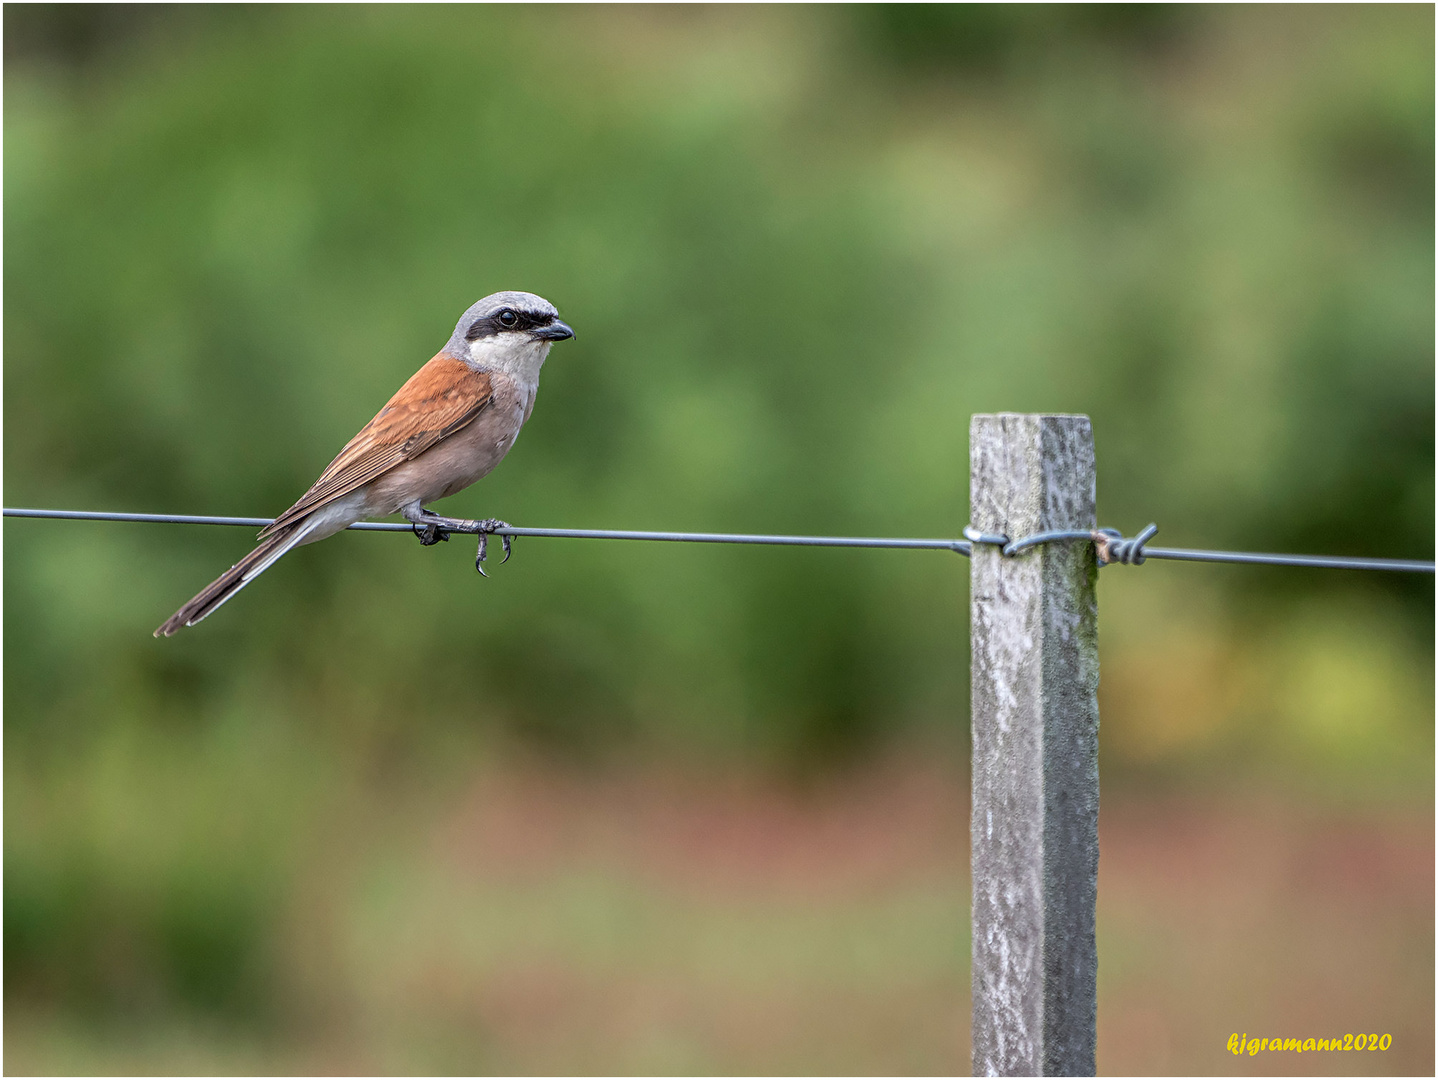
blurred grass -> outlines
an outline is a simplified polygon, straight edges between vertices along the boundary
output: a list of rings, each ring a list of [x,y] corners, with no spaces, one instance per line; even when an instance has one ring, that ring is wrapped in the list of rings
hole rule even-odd
[[[305,844],[271,934],[284,959],[270,974],[268,1012],[248,1017],[133,1005],[124,1013],[48,1008],[28,994],[7,1002],[7,1070],[20,1073],[754,1073],[963,1074],[968,1063],[967,784],[958,763],[906,753],[804,792],[750,777],[655,768],[561,773],[537,761],[478,767],[466,782],[428,791],[387,785],[384,800],[357,798]],[[1108,792],[1101,829],[1099,1064],[1105,1074],[1421,1074],[1432,1069],[1432,807],[1333,807],[1252,781],[1194,793]],[[1224,1046],[1233,1031],[1320,1037],[1362,1029],[1393,1034],[1390,1053],[1235,1059]]]
[[[1099,445],[1101,521],[1131,531],[1155,519],[1171,544],[1431,557],[1433,549],[1433,13],[1422,8],[251,8],[77,8],[5,8],[5,503],[264,515],[286,506],[482,293],[518,286],[552,298],[580,335],[554,352],[536,415],[504,467],[445,508],[539,525],[954,536],[966,519],[967,415],[997,409],[1089,412]],[[911,742],[948,761],[964,756],[966,566],[940,554],[775,551],[521,541],[505,570],[479,582],[455,545],[424,552],[397,537],[346,535],[295,553],[199,630],[157,644],[148,631],[246,548],[239,530],[9,521],[5,525],[5,954],[7,1033],[35,1071],[306,1069],[306,1048],[358,1023],[399,1026],[353,1068],[562,1070],[570,1058],[480,1053],[461,1015],[408,1035],[405,1002],[376,990],[408,961],[313,937],[319,911],[365,909],[370,928],[452,920],[552,930],[565,956],[610,933],[585,914],[664,927],[676,949],[707,934],[689,915],[597,868],[561,869],[552,902],[521,890],[444,901],[444,876],[393,856],[475,783],[531,752],[566,769],[684,768],[823,786]],[[1322,806],[1432,806],[1434,589],[1430,578],[1152,565],[1103,577],[1104,771],[1110,787],[1201,793],[1240,780]],[[944,940],[923,964],[885,927],[964,925],[963,882],[948,877],[949,915],[927,887],[823,914],[815,931],[784,907],[720,915],[730,974],[767,971],[797,995],[852,941],[896,942],[888,989],[944,1031],[964,980]],[[821,1048],[834,1032],[784,1012],[806,1036],[743,1060],[697,1044],[615,1052],[625,1068],[839,1069]],[[906,1058],[911,1039],[869,1032],[847,1046],[874,1071],[956,1069],[961,1047]],[[623,932],[593,986],[645,969],[643,932]],[[783,970],[766,967],[768,933],[805,937]],[[159,1032],[151,1048],[125,1050],[121,1029]],[[699,1030],[695,1012],[654,1030]]]

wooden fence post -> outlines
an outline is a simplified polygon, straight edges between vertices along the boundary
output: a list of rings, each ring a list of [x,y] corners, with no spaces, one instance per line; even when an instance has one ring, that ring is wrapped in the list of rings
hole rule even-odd
[[[971,559],[972,847],[973,1071],[975,1075],[1094,1075],[1096,1064],[1096,970],[1095,913],[1098,861],[1097,567],[1092,543],[1070,540],[1040,544],[1014,557],[1004,557],[997,546],[975,543]],[[1095,461],[1090,421],[1079,415],[977,414],[971,420],[971,524],[977,531],[1016,538],[1050,529],[1093,529],[1095,522]]]

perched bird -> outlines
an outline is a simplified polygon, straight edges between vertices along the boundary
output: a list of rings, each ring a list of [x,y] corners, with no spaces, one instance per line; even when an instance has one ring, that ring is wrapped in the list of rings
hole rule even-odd
[[[479,532],[476,566],[482,574],[487,536],[506,524],[492,519],[476,522],[441,517],[425,508],[425,504],[460,491],[489,473],[507,453],[534,407],[540,370],[553,343],[575,336],[551,303],[532,293],[498,292],[477,302],[463,314],[445,347],[409,379],[369,423],[338,454],[312,487],[292,506],[262,530],[258,546],[177,611],[154,632],[165,637],[201,621],[293,547],[323,539],[363,519],[401,513],[411,522],[424,545],[447,539],[449,529]],[[504,548],[508,556],[509,536],[503,536]]]

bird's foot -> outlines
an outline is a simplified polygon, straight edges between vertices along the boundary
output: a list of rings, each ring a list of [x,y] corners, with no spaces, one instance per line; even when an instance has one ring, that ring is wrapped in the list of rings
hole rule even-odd
[[[478,547],[476,561],[476,569],[482,577],[487,575],[483,567],[487,557],[487,543],[489,536],[499,529],[506,529],[512,527],[507,523],[497,519],[486,519],[477,523],[479,527],[478,532]],[[501,535],[501,541],[504,554],[504,558],[501,563],[507,562],[511,555],[512,538],[508,535]]]
[[[422,546],[430,546],[450,539],[450,531],[433,522],[423,524],[416,522],[413,526],[413,531],[419,539]]]
[[[483,567],[487,557],[487,542],[490,535],[501,529],[507,529],[511,527],[508,523],[497,519],[472,520],[443,517],[423,508],[412,507],[402,512],[410,521],[416,535],[425,546],[449,539],[452,532],[478,533],[478,549],[476,559],[476,569],[483,576],[487,576]],[[502,562],[507,561],[511,554],[512,537],[502,534],[501,539],[504,555]]]
[[[472,531],[477,523],[464,520],[444,517],[422,507],[405,509],[403,513],[411,523],[415,534],[423,546],[429,546],[449,539],[452,532]]]

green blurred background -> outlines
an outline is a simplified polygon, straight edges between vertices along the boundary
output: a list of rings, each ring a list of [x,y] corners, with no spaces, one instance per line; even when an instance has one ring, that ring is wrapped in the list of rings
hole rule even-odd
[[[504,466],[440,510],[541,526],[952,536],[966,523],[968,415],[988,410],[1087,412],[1095,423],[1101,522],[1131,533],[1153,519],[1167,544],[1432,558],[1434,537],[1434,13],[1430,7],[5,7],[5,505],[270,516],[289,504],[482,294],[519,287],[553,299],[579,336],[554,350],[534,417]],[[479,580],[467,542],[427,550],[397,535],[347,534],[293,553],[211,621],[164,642],[149,631],[249,547],[244,530],[8,520],[5,524],[4,953],[7,1072],[958,1072],[967,1071],[967,564],[942,554],[518,540],[513,561]],[[1433,1071],[1433,581],[1429,577],[1153,564],[1102,575],[1101,1071]],[[1239,1062],[1222,1047],[1231,1032],[1322,1036],[1356,1030],[1395,1033],[1388,1054]]]

